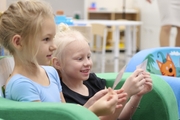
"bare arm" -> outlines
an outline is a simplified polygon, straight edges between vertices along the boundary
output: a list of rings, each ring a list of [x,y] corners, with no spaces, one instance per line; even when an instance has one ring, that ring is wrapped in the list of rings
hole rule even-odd
[[[127,120],[131,119],[132,115],[133,115],[137,108],[139,108],[139,104],[141,100],[142,97],[134,95],[131,97],[131,98],[126,104],[124,108],[119,117],[120,119]]]
[[[62,103],[66,103],[66,101],[65,100],[62,92],[60,92],[60,97],[62,101]]]
[[[136,110],[139,106],[139,104],[144,94],[145,94],[151,91],[152,89],[153,83],[152,85],[152,80],[149,73],[148,72],[144,72],[142,73],[144,77],[145,83],[140,86],[142,87],[141,91],[136,94],[132,96],[125,106],[119,117],[120,119],[124,119],[127,120],[131,119],[132,116]]]
[[[117,120],[117,118],[119,118],[120,113],[123,111],[128,99],[134,94],[136,94],[142,89],[138,88],[142,85],[140,84],[143,84],[143,80],[139,85],[139,80],[140,82],[143,78],[143,75],[138,76],[139,74],[143,72],[143,70],[141,69],[139,69],[135,71],[126,81],[122,88],[123,89],[115,90],[118,95],[119,105],[122,107],[118,107],[113,114],[109,115],[103,116],[100,117],[101,120]]]

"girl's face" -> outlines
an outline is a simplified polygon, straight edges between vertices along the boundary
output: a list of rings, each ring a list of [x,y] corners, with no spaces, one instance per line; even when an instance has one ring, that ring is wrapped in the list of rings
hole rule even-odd
[[[54,37],[56,32],[56,28],[55,23],[53,19],[44,19],[44,20],[42,28],[42,37],[40,41],[39,50],[37,56],[37,60],[40,65],[50,65],[50,61],[52,57],[53,51],[56,50],[56,47],[53,40]]]
[[[85,40],[83,41],[74,41],[68,45],[66,46],[63,60],[64,62],[62,66],[63,66],[61,71],[62,79],[65,80],[65,79],[72,80],[87,80],[89,78],[89,74],[92,67],[91,52],[90,48],[87,42]]]

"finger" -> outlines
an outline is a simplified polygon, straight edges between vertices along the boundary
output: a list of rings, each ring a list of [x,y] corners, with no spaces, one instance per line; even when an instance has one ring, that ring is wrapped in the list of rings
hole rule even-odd
[[[149,82],[146,82],[145,84],[150,87],[152,88],[153,84]]]
[[[145,79],[141,79],[143,80],[140,80],[139,85],[141,86],[145,84],[146,80]]]
[[[109,87],[108,89],[108,93],[112,94],[113,92],[112,88]]]
[[[150,75],[150,73],[145,71],[142,73],[145,75]]]
[[[124,92],[124,89],[118,89],[120,90],[115,90],[116,93],[119,94]]]
[[[118,100],[118,97],[116,93],[113,89],[110,88],[108,94],[107,95],[114,97],[112,98],[117,98]]]
[[[147,75],[144,75],[144,78],[148,78],[151,79],[151,76]]]
[[[153,84],[152,81],[146,81],[145,84],[151,84],[152,85]]]
[[[152,79],[150,78],[145,78],[146,82],[151,82],[152,84]]]
[[[143,72],[143,69],[136,69],[135,72],[133,72],[132,76],[136,77],[141,73]]]
[[[145,85],[143,84],[138,88],[141,90],[143,90]]]
[[[142,81],[140,80],[144,79],[144,75],[140,74],[140,75],[136,77],[136,81]]]
[[[104,95],[108,93],[108,89],[104,89],[99,91],[95,94],[99,94],[103,96]]]
[[[107,99],[107,101],[110,101],[113,97],[113,95],[108,95],[105,97],[103,97]]]
[[[111,96],[112,95],[117,95],[116,91],[112,89],[110,91]]]
[[[108,87],[108,93],[103,96],[99,99],[104,100],[105,100],[109,101],[113,96],[111,93],[110,89]]]
[[[126,98],[127,98],[127,94],[123,94],[116,96],[118,97],[118,101],[119,100]]]
[[[93,97],[95,99],[99,99],[104,96],[108,93],[108,89],[103,89],[105,90],[102,90],[96,93]]]
[[[117,103],[117,105],[118,105],[125,104],[123,103],[127,100],[126,96],[125,98],[119,99]]]
[[[126,96],[125,98],[119,99],[117,103],[117,105],[122,104],[127,100]]]
[[[147,91],[151,91],[153,88],[153,86],[149,84],[145,84],[144,86],[145,86]]]
[[[143,74],[144,76],[149,77],[152,75],[144,73]]]
[[[128,97],[124,97],[120,99],[118,99],[118,104],[120,104],[126,100],[127,98]]]
[[[110,104],[111,105],[117,104],[118,100],[117,96],[111,95],[110,94],[108,101]]]
[[[120,99],[126,97],[127,97],[127,93],[121,93],[123,94],[118,94],[118,99]]]
[[[124,106],[121,104],[118,105],[116,105],[116,109],[121,108]]]

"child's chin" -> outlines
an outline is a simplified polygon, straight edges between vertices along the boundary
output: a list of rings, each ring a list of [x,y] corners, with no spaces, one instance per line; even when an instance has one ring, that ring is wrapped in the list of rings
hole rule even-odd
[[[89,78],[89,74],[87,74],[83,76],[84,80],[87,80]]]

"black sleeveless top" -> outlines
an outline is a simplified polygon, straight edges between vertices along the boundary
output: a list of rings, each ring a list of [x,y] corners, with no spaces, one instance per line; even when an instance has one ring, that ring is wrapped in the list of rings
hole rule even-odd
[[[64,97],[67,103],[73,103],[83,105],[91,98],[94,94],[103,89],[105,89],[106,83],[107,82],[103,79],[99,78],[94,74],[96,73],[90,73],[89,78],[89,79],[83,82],[86,87],[87,87],[89,91],[89,95],[87,96],[82,95],[73,91],[66,86],[61,79],[62,90]]]

